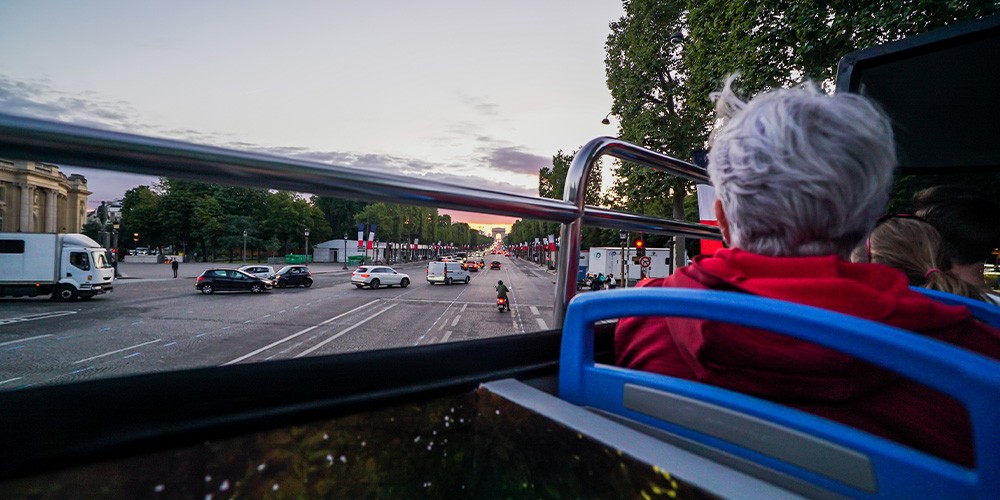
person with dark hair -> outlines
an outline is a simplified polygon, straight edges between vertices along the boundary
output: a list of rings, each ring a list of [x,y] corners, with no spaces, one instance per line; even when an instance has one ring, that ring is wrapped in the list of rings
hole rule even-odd
[[[983,293],[974,286],[949,272],[951,266],[946,256],[941,236],[931,224],[916,215],[895,215],[881,218],[866,240],[864,245],[859,245],[850,257],[852,261],[884,264],[895,268],[906,274],[910,285],[946,292],[979,300],[987,301]]]
[[[913,201],[917,214],[931,224],[939,231],[944,242],[945,253],[951,264],[950,272],[979,289],[993,303],[1000,306],[1000,296],[990,293],[984,278],[985,263],[1000,244],[1000,205],[981,191],[967,185],[941,185],[922,190],[914,195]]]
[[[815,84],[766,92],[745,103],[733,94],[730,79],[721,93],[715,94],[719,116],[726,121],[712,135],[707,169],[716,194],[714,210],[727,247],[697,258],[668,277],[640,281],[636,287],[673,287],[730,291],[813,306],[884,323],[1000,360],[1000,331],[974,319],[967,307],[946,305],[912,289],[905,274],[888,266],[848,262],[852,250],[864,240],[887,205],[897,159],[891,123],[867,97],[849,93],[826,95]],[[962,405],[935,391],[834,350],[757,329],[718,322],[677,317],[642,316],[621,318],[615,332],[615,361],[620,366],[694,380],[782,403],[883,437],[966,466],[974,465],[971,427]]]

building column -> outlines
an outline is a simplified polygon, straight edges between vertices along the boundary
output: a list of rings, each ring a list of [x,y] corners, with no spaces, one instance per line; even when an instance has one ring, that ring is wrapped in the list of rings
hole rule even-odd
[[[20,222],[18,231],[23,232],[32,232],[31,226],[33,210],[32,203],[32,195],[33,187],[26,184],[19,184],[19,188],[21,189],[20,216]]]
[[[57,221],[58,212],[57,199],[57,192],[52,189],[46,190],[45,205],[45,232],[52,233],[58,232]]]

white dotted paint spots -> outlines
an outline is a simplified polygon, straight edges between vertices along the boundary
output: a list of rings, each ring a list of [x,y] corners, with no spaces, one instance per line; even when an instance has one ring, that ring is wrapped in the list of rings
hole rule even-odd
[[[262,463],[259,466],[258,464],[257,470],[258,472],[262,472],[265,470],[266,466],[266,464]]]
[[[417,436],[414,440],[415,443],[420,441],[421,437],[419,436]]]
[[[328,440],[329,439],[329,435],[326,433],[324,433],[323,438],[324,440]]]
[[[495,411],[496,415],[499,415],[500,414],[500,410],[498,409],[496,410]]]
[[[366,441],[362,441],[361,444],[362,447],[365,447],[366,445]]]
[[[205,500],[211,500],[213,499],[213,495],[210,493],[205,495]]]
[[[222,491],[228,491],[229,487],[229,482],[228,480],[224,480],[220,485],[219,490]]]
[[[279,485],[280,484],[276,483],[272,486],[272,491],[278,491],[279,489]]]
[[[334,461],[333,455],[329,454],[325,456],[328,463],[328,465],[332,465]]]
[[[165,485],[161,484],[159,484],[154,487],[154,492],[159,493],[163,492],[165,489]]]
[[[342,463],[346,463],[347,461],[346,457],[345,455],[341,455],[339,458],[339,459],[341,462]]]
[[[206,483],[211,482],[212,478],[210,475],[206,475],[204,478],[204,479]]]

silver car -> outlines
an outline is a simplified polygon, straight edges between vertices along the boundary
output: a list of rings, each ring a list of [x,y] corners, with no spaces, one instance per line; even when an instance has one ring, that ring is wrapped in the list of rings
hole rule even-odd
[[[260,278],[266,279],[270,279],[275,273],[273,267],[264,265],[246,265],[239,268],[238,270],[242,271]]]

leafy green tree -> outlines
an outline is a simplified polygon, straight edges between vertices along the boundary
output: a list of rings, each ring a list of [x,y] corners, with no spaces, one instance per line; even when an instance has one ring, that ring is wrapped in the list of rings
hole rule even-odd
[[[688,2],[676,0],[631,0],[625,2],[625,16],[611,24],[611,31],[606,44],[606,65],[608,85],[613,97],[612,113],[619,119],[620,135],[623,139],[681,159],[689,159],[693,151],[703,146],[707,123],[696,119],[689,113],[686,100],[687,72],[680,46],[670,41],[672,36],[684,27],[685,14],[689,7]],[[629,211],[683,219],[684,198],[694,189],[691,182],[624,161],[617,170],[618,181],[611,188],[615,207]],[[683,252],[675,252],[679,264],[683,264]]]
[[[313,205],[319,208],[325,216],[327,222],[331,229],[334,238],[338,238],[346,234],[350,237],[356,234],[356,228],[355,215],[364,210],[371,202],[325,197],[313,196],[311,200]]]
[[[126,240],[131,242],[131,235],[138,234],[147,241],[162,232],[161,197],[148,186],[143,185],[131,189],[126,192],[122,202],[121,223],[119,234],[119,245],[123,247],[128,246],[134,246],[134,242],[126,244]]]
[[[192,238],[199,242],[201,247],[206,250],[206,256],[212,255],[213,261],[219,246],[219,240],[223,236],[225,228],[223,223],[224,219],[221,207],[216,198],[209,196],[203,196],[197,199],[192,210]]]

